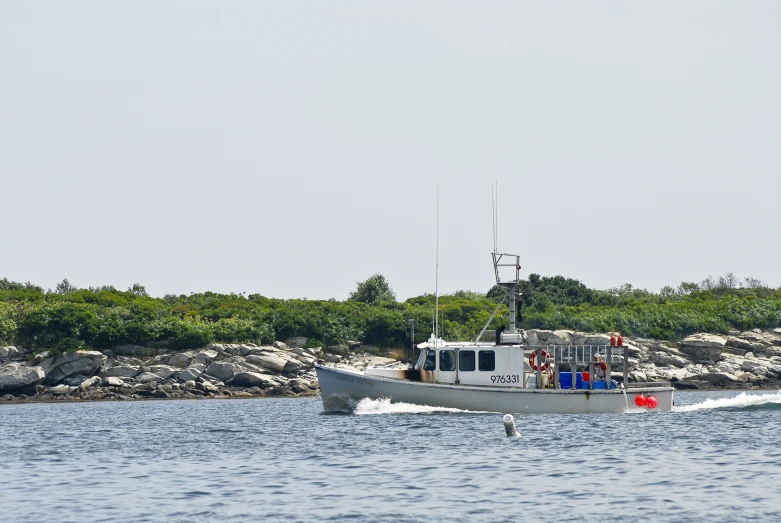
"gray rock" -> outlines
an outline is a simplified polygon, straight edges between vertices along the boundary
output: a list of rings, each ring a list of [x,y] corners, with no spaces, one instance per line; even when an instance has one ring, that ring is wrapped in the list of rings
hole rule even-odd
[[[275,341],[272,345],[274,348],[285,351],[289,351],[291,349],[284,343],[279,341]]]
[[[293,359],[288,360],[283,369],[283,373],[287,374],[290,373],[298,373],[302,369],[303,365],[302,363]]]
[[[193,352],[184,352],[175,354],[171,356],[168,362],[170,366],[182,369],[186,368],[192,361],[195,355]]]
[[[545,342],[549,345],[568,345],[572,344],[571,339],[574,334],[572,331],[566,330],[557,330],[553,331]]]
[[[133,378],[141,372],[139,368],[125,365],[122,365],[109,368],[100,374],[101,377],[106,378],[110,377],[129,378]]]
[[[105,355],[97,351],[90,351],[80,350],[72,353],[68,353],[57,357],[49,357],[40,364],[46,375],[44,382],[51,385],[60,382],[72,375],[80,375],[89,376],[97,372],[107,359]]]
[[[740,369],[744,371],[759,376],[766,376],[768,371],[767,367],[759,361],[750,359],[745,359]]]
[[[9,354],[8,347],[0,346],[0,359],[5,359],[9,357]]]
[[[278,385],[278,381],[268,375],[250,372],[238,372],[233,378],[230,383],[230,385],[238,387],[257,387],[266,388],[273,387]]]
[[[286,344],[291,347],[303,348],[310,338],[298,336],[296,337],[291,337],[286,340]]]
[[[342,358],[338,355],[326,353],[323,357],[324,361],[328,363],[338,363],[342,361]]]
[[[23,366],[18,363],[12,363],[0,368],[0,392],[8,391],[25,387],[36,385],[42,381],[45,377],[44,371],[40,366],[29,367]]]
[[[137,383],[146,384],[146,383],[163,381],[162,378],[158,375],[151,372],[143,372],[134,378]]]
[[[547,344],[549,338],[553,332],[554,331],[548,330],[534,330],[533,332],[535,333],[538,339],[538,344]]]
[[[154,365],[150,367],[150,371],[158,376],[163,379],[167,379],[179,371],[171,366],[163,365]]]
[[[89,388],[98,385],[103,381],[99,376],[94,376],[86,379],[79,384],[78,389],[81,391],[85,391]]]
[[[706,381],[714,385],[723,385],[731,383],[737,383],[741,382],[740,378],[734,375],[727,373],[716,372],[714,373],[704,373],[699,375],[698,378],[703,381]]]
[[[699,333],[690,336],[681,341],[680,347],[680,351],[696,363],[714,363],[719,360],[724,349],[727,341],[724,337],[711,334]]]
[[[66,385],[59,385],[49,388],[49,392],[56,396],[60,396],[67,395],[76,390],[76,387]]]
[[[257,364],[263,367],[278,373],[283,371],[289,360],[281,357],[274,353],[263,353],[256,355],[250,355],[245,358],[248,362]]]
[[[116,387],[120,387],[125,385],[124,381],[120,378],[116,377],[109,377],[104,379],[104,385],[107,386]]]
[[[669,365],[680,368],[686,367],[685,366],[690,363],[680,355],[669,352],[658,351],[650,353],[650,360],[655,364],[664,366]]]
[[[575,345],[610,345],[610,335],[600,334],[574,333],[570,338],[571,343]]]
[[[214,362],[208,366],[205,372],[207,375],[212,376],[220,380],[225,381],[229,380],[233,377],[234,373],[234,365],[230,363],[222,363]]]
[[[218,352],[211,350],[202,350],[196,354],[191,363],[202,364],[207,365],[211,363],[218,357]]]
[[[189,380],[185,382],[184,382],[182,386],[185,389],[194,389],[196,386],[196,382],[193,380]]]
[[[178,374],[177,379],[179,381],[185,383],[189,381],[193,381],[200,377],[203,372],[199,369],[195,367],[189,367],[183,371]]]

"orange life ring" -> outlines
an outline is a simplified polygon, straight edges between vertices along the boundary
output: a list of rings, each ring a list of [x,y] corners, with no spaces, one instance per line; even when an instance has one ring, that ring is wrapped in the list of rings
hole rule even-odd
[[[541,370],[546,371],[549,367],[549,363],[550,355],[544,349],[541,354],[543,361]],[[537,350],[535,349],[531,354],[529,358],[529,364],[535,372],[538,369],[536,359],[537,361]]]

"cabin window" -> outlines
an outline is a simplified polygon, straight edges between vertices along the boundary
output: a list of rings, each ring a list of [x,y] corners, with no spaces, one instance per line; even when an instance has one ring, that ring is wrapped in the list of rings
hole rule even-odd
[[[423,368],[424,371],[432,371],[436,370],[436,352],[432,350],[429,351],[425,362]]]
[[[455,371],[456,363],[454,350],[442,350],[440,352],[439,371]]]
[[[479,371],[495,371],[495,351],[479,351],[478,356]]]
[[[459,371],[474,371],[476,367],[475,351],[471,350],[460,350],[459,353]]]

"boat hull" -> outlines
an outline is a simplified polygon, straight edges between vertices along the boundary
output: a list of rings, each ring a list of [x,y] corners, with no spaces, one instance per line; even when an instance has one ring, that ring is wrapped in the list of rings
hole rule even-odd
[[[359,400],[364,398],[377,399],[389,398],[394,402],[399,402],[474,411],[527,414],[553,413],[559,414],[608,413],[624,412],[635,405],[635,398],[641,394],[654,396],[658,401],[657,410],[668,411],[672,409],[674,388],[670,387],[627,388],[626,397],[621,390],[606,390],[528,389],[436,384],[378,377],[330,367],[316,366],[323,404],[325,411],[338,411],[351,410]]]

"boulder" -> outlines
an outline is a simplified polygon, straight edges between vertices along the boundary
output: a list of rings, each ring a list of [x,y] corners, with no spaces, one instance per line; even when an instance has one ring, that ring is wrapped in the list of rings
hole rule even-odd
[[[303,348],[306,343],[308,342],[309,338],[305,337],[298,336],[296,337],[291,337],[286,340],[286,344],[290,347]]]
[[[571,343],[575,345],[610,345],[610,336],[605,334],[596,334],[578,333],[574,333],[570,338]]]
[[[290,373],[298,373],[302,369],[303,365],[302,363],[293,359],[288,360],[283,369],[283,373],[287,374]]]
[[[185,383],[189,381],[194,381],[202,375],[203,371],[195,367],[189,367],[183,371],[178,374],[177,379],[179,381]]]
[[[174,374],[178,372],[178,370],[170,366],[164,365],[153,365],[150,367],[150,371],[158,376],[163,379],[166,379],[170,377]]]
[[[102,380],[99,376],[94,376],[84,380],[79,384],[78,389],[81,391],[85,391],[89,388],[101,384]]]
[[[245,358],[247,362],[259,364],[263,367],[278,373],[284,370],[289,360],[273,353],[264,353],[256,355],[250,355]]]
[[[137,383],[144,384],[149,383],[155,381],[155,382],[162,381],[163,378],[156,374],[151,372],[143,372],[134,378]]]
[[[186,368],[192,361],[195,355],[193,352],[184,352],[175,354],[171,356],[168,362],[170,366],[182,369]]]
[[[0,392],[4,392],[36,385],[45,379],[45,375],[44,371],[40,366],[31,367],[27,367],[17,363],[13,363],[0,368]]]
[[[340,355],[326,353],[323,358],[325,362],[330,363],[338,363],[342,361],[342,359]]]
[[[768,371],[767,367],[759,361],[750,359],[745,359],[740,369],[744,371],[759,376],[766,376]]]
[[[105,386],[116,387],[121,387],[125,385],[124,381],[120,378],[116,377],[109,377],[104,379],[104,384]]]
[[[291,349],[284,343],[279,341],[275,341],[272,345],[274,348],[285,351],[289,351]]]
[[[220,380],[225,381],[229,380],[233,377],[235,372],[233,364],[229,363],[221,363],[215,362],[210,364],[205,371],[206,375],[212,376]]]
[[[681,341],[680,346],[680,351],[696,363],[714,363],[719,360],[726,344],[727,339],[721,336],[703,333],[699,333],[690,336]]]
[[[49,392],[56,396],[60,396],[67,395],[73,392],[76,388],[76,387],[65,385],[60,385],[54,386],[49,389]]]
[[[240,372],[235,374],[230,383],[231,386],[248,388],[249,387],[256,387],[267,388],[276,386],[279,383],[275,379],[268,375],[250,372]]]
[[[131,366],[122,365],[109,368],[100,374],[101,377],[106,378],[110,377],[127,378],[133,378],[141,372],[139,368]]]
[[[0,359],[5,359],[9,357],[9,354],[8,347],[0,346]]]
[[[739,383],[742,381],[738,377],[732,374],[719,372],[715,372],[711,373],[706,373],[700,374],[698,378],[703,381],[705,381],[717,386],[723,386],[732,383]]]
[[[206,349],[202,350],[195,355],[192,361],[192,363],[208,365],[214,361],[218,357],[218,353],[215,351]]]
[[[549,338],[553,332],[554,331],[548,330],[535,330],[534,333],[537,336],[539,344],[547,344]]]
[[[655,365],[666,366],[672,366],[682,368],[686,366],[689,362],[680,355],[669,352],[657,351],[650,353],[650,359]]]
[[[67,353],[60,356],[47,358],[41,364],[46,376],[44,381],[48,384],[52,385],[60,382],[73,375],[90,376],[98,371],[107,359],[105,355],[97,351],[92,351],[80,350],[71,353]]]
[[[551,345],[568,345],[572,344],[571,339],[574,333],[572,331],[564,330],[557,330],[553,331],[546,341],[546,344]]]

